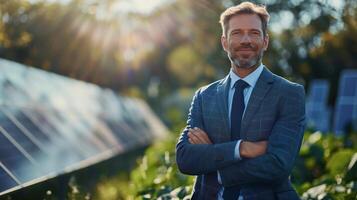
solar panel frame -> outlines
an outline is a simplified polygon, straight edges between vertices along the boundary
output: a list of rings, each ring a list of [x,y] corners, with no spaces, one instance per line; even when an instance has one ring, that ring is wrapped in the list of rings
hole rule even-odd
[[[4,191],[8,189],[10,189],[19,185],[20,184],[21,184],[19,180],[8,170],[6,166],[5,167],[1,161],[0,163],[0,178],[1,182],[0,187],[0,191]]]

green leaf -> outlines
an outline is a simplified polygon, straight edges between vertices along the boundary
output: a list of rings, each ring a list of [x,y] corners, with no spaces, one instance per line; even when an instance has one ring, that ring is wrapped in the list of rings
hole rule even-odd
[[[347,171],[347,167],[354,152],[352,150],[348,149],[344,149],[332,155],[331,159],[328,162],[326,167],[332,176],[345,173]]]

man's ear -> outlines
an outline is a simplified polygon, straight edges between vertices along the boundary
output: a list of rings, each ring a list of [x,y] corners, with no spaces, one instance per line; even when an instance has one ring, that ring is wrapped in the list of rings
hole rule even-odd
[[[263,45],[265,51],[266,50],[267,50],[269,43],[269,36],[267,33],[266,36],[264,38],[264,45],[263,43],[264,47]]]
[[[228,43],[227,39],[223,34],[221,37],[221,43],[224,50],[227,51],[228,47]]]

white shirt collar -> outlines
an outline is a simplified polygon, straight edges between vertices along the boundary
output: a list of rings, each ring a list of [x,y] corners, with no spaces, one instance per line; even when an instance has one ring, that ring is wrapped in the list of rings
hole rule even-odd
[[[230,85],[231,90],[233,88],[236,81],[241,79],[248,83],[250,87],[254,87],[258,79],[264,68],[264,66],[262,63],[260,66],[251,73],[242,79],[238,75],[234,73],[232,67],[229,74],[231,80]]]

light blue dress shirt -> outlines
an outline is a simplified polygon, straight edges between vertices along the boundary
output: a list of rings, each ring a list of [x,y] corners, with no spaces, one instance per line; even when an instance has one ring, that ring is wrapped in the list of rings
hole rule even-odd
[[[230,78],[230,87],[228,93],[228,115],[229,127],[230,125],[230,116],[233,99],[234,94],[235,90],[234,85],[236,81],[241,79],[245,81],[245,82],[249,84],[249,86],[243,90],[245,109],[243,113],[243,117],[249,101],[249,99],[258,79],[261,74],[263,70],[264,66],[262,63],[260,66],[251,73],[242,79],[238,75],[234,73],[232,69],[231,69],[229,74]],[[235,158],[239,160],[241,159],[240,155],[239,148],[241,141],[242,140],[238,140],[236,145],[235,147],[234,154]],[[218,193],[218,200],[223,200],[223,195],[224,187],[221,187],[221,188]],[[221,185],[221,178],[219,172],[218,173],[218,181]],[[243,196],[239,196],[238,200],[243,200]]]

